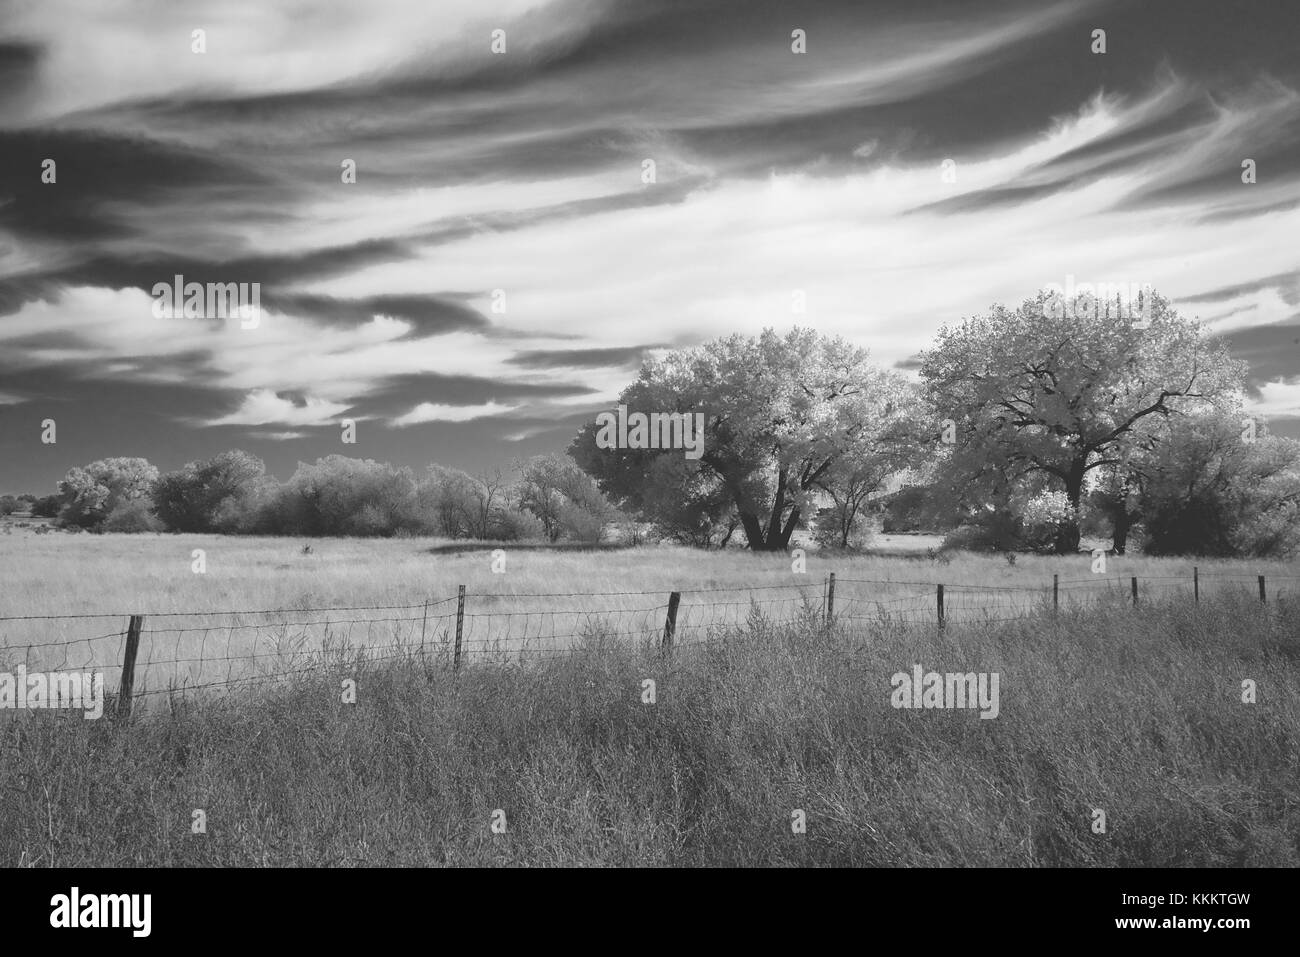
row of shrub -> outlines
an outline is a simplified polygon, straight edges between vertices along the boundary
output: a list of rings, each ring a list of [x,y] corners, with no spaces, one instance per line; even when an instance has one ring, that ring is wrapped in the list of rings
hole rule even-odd
[[[476,476],[434,464],[421,472],[371,460],[334,455],[303,464],[283,483],[267,473],[263,461],[245,451],[231,450],[163,474],[144,458],[107,458],[70,470],[50,497],[8,496],[0,500],[0,508],[53,518],[62,526],[98,532],[178,532],[315,536],[438,536],[459,539],[561,541],[598,541],[607,524],[619,517],[589,478],[570,462],[557,456],[541,456],[516,464],[513,477],[495,471]]]

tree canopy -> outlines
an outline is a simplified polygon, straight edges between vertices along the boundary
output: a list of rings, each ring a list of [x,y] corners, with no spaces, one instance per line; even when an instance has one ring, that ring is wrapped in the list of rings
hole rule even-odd
[[[1057,551],[1072,552],[1079,546],[1079,514],[1086,478],[1095,470],[1119,464],[1136,449],[1148,445],[1159,424],[1169,417],[1239,403],[1244,381],[1245,365],[1230,357],[1225,343],[1211,338],[1200,323],[1180,317],[1163,298],[1153,293],[1145,329],[1128,319],[1051,308],[1044,293],[1012,310],[1001,306],[939,333],[935,345],[922,353],[921,371],[940,440],[946,428],[951,445],[940,467],[941,484],[964,501],[985,504],[1005,501],[1014,488],[1035,480],[1064,492],[1071,511],[1060,524]]]
[[[816,493],[827,490],[837,476],[854,474],[842,464],[882,455],[897,456],[909,431],[915,428],[916,393],[901,374],[873,367],[866,349],[798,327],[782,337],[770,328],[757,337],[732,335],[649,362],[619,398],[619,404],[643,413],[703,413],[705,425],[704,454],[689,460],[680,451],[598,447],[595,421],[584,427],[570,447],[570,454],[598,480],[604,493],[640,512],[664,497],[664,484],[697,505],[699,514],[715,512],[720,494],[731,504],[752,550],[786,549],[795,528],[813,512]],[[680,455],[682,464],[655,467],[657,459]]]

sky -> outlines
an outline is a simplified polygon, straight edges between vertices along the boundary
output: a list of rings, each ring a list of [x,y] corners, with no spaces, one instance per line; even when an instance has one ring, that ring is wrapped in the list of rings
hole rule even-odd
[[[1183,313],[1202,319],[1250,364],[1251,407],[1277,434],[1300,435],[1300,13],[1296,0],[936,1],[372,0],[358,4],[221,0],[0,0],[0,491],[48,494],[67,469],[108,455],[144,456],[165,471],[233,447],[252,451],[283,479],[301,462],[336,453],[422,468],[432,461],[473,471],[564,448],[581,425],[611,404],[645,358],[728,334],[804,325],[867,346],[878,363],[911,372],[938,328],[1069,281],[1151,284]],[[259,283],[258,319],[157,315],[152,289],[179,274],[188,282]],[[56,421],[56,443],[41,442],[44,420]],[[343,443],[343,419],[355,422],[355,443]]]

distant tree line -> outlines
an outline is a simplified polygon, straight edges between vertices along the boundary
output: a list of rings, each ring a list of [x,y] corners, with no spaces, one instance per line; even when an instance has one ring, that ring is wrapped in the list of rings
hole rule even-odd
[[[866,350],[807,329],[725,337],[648,361],[617,401],[636,413],[704,414],[704,451],[698,457],[643,441],[609,449],[594,418],[577,434],[567,453],[518,462],[509,481],[498,471],[475,476],[433,464],[423,471],[334,455],[300,467],[281,483],[252,455],[234,450],[162,475],[144,459],[108,458],[68,472],[52,497],[23,497],[33,513],[92,530],[301,535],[429,535],[490,540],[595,541],[616,521],[629,544],[653,536],[702,548],[744,543],[755,551],[787,550],[795,530],[806,530],[823,546],[850,548],[866,543],[877,520],[885,532],[943,532],[948,546],[982,550],[1076,552],[1084,535],[1111,539],[1117,553],[1139,538],[1146,553],[1281,557],[1300,551],[1300,442],[1270,435],[1266,423],[1245,413],[1245,367],[1201,323],[1185,319],[1154,293],[1142,304],[1141,319],[1082,297],[1069,304],[1041,292],[1014,310],[1001,306],[942,330],[919,358],[919,382],[873,364]],[[0,508],[25,504],[8,497]]]
[[[477,476],[434,464],[421,472],[374,461],[334,455],[303,464],[283,483],[266,473],[264,462],[247,452],[233,449],[164,474],[143,458],[107,458],[70,470],[59,483],[57,493],[42,499],[22,495],[33,514],[55,518],[60,525],[96,532],[178,532],[302,536],[440,536],[457,539],[562,541],[598,541],[607,525],[619,517],[586,474],[561,456],[540,456],[518,463],[512,481],[496,469]]]

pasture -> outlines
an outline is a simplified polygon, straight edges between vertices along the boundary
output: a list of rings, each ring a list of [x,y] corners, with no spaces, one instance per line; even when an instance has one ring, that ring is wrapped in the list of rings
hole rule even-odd
[[[942,582],[953,584],[1039,588],[1050,586],[1053,573],[1066,580],[1087,578],[1185,580],[1190,588],[1193,564],[1207,580],[1220,576],[1290,578],[1293,592],[1300,565],[1290,562],[1108,556],[1106,576],[1092,576],[1087,554],[1070,557],[1019,555],[1012,566],[1003,557],[960,553],[944,564],[927,558],[923,546],[937,543],[937,537],[892,535],[881,547],[909,551],[912,555],[807,554],[806,574],[796,575],[786,554],[762,555],[739,549],[711,552],[669,546],[605,551],[551,551],[421,538],[375,539],[320,539],[169,535],[13,535],[0,537],[1,616],[152,612],[181,612],[401,604],[454,595],[462,583],[472,595],[546,593],[664,593],[680,590],[819,582],[832,570],[842,579]],[[505,572],[493,573],[491,552],[500,547],[506,554]],[[205,551],[207,571],[198,575],[192,570],[194,549]],[[455,543],[460,552],[434,554],[432,550]],[[907,547],[917,537],[924,545]]]
[[[956,556],[946,563],[918,558],[808,554],[805,574],[792,572],[790,557],[658,548],[605,552],[506,551],[506,571],[493,573],[490,548],[435,556],[436,540],[302,540],[168,536],[12,535],[0,539],[5,619],[26,615],[203,613],[416,605],[468,588],[468,609],[495,611],[476,625],[520,629],[512,610],[540,606],[565,653],[503,653],[453,672],[435,658],[367,658],[368,631],[349,644],[308,649],[316,664],[273,684],[208,695],[160,696],[127,724],[51,712],[8,714],[0,722],[0,860],[9,865],[768,864],[1103,866],[1300,865],[1300,609],[1295,564],[1199,561],[1203,600],[1191,602],[1191,561],[1110,556],[1105,584],[1050,609],[1050,578],[1088,579],[1089,558]],[[891,708],[891,676],[914,668],[1000,674],[1002,707],[994,721],[972,712]],[[661,606],[669,591],[683,591],[682,639],[670,657],[623,626],[643,620],[651,635],[662,629]],[[955,613],[944,630],[934,626],[931,583],[948,583]],[[841,584],[832,628],[822,618],[824,575],[834,570]],[[1134,608],[1124,583],[1134,574],[1148,583]],[[603,595],[608,613],[568,620]],[[36,623],[4,621],[5,644]],[[356,703],[340,700],[340,678],[357,681]],[[1254,595],[1256,574],[1270,576],[1269,603]],[[205,550],[207,572],[192,572],[192,550]],[[192,832],[193,811],[206,812],[207,832]],[[1255,703],[1242,702],[1243,680],[1258,688]],[[43,627],[72,634],[65,618]]]
[[[1090,557],[979,556],[967,553],[927,557],[933,537],[890,536],[884,556],[808,553],[801,565],[785,554],[757,555],[744,550],[706,552],[677,547],[580,551],[418,539],[290,539],[184,535],[6,535],[0,570],[11,585],[0,613],[0,650],[32,670],[102,669],[114,689],[120,680],[129,615],[143,615],[135,687],[144,707],[156,707],[173,689],[228,688],[232,683],[261,682],[308,667],[320,653],[362,650],[381,662],[410,653],[497,663],[561,654],[591,633],[635,643],[655,642],[664,630],[670,591],[681,593],[674,624],[676,644],[706,640],[720,628],[741,626],[757,615],[774,624],[826,612],[828,576],[837,574],[834,614],[839,623],[937,623],[937,585],[943,583],[945,622],[1011,622],[1050,601],[1054,574],[1062,584],[1057,599],[1067,605],[1129,599],[1129,580],[1137,575],[1143,596],[1192,597],[1191,562],[1110,557],[1105,575],[1092,572]],[[1199,562],[1202,594],[1252,587],[1258,573],[1271,577],[1273,596],[1284,600],[1300,583],[1281,562],[1244,565]],[[463,609],[457,598],[462,584],[467,592]]]

